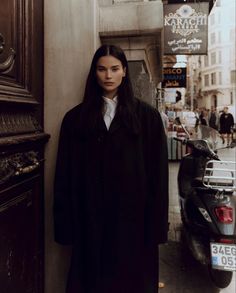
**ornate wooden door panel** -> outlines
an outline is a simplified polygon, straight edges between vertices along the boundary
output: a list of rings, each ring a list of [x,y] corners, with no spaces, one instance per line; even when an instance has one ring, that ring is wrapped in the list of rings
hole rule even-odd
[[[43,65],[43,39],[42,30],[43,26],[42,17],[42,1],[30,0],[1,0],[0,11],[0,71],[1,75],[0,86],[1,86],[0,99],[3,100],[9,99],[12,101],[32,103],[42,102],[42,92],[43,94],[42,81],[38,77],[42,75]]]
[[[43,240],[38,238],[40,233],[35,233],[35,227],[38,227],[39,223],[38,215],[35,211],[38,209],[37,205],[39,204],[38,199],[40,198],[39,191],[39,181],[37,177],[25,181],[11,189],[1,193],[0,198],[0,249],[1,253],[0,262],[0,276],[1,292],[42,292],[42,261],[40,261],[42,256],[39,247],[39,243]]]
[[[1,0],[0,5],[0,252],[0,293],[43,293],[43,176],[44,146],[49,137],[43,130],[43,0]]]

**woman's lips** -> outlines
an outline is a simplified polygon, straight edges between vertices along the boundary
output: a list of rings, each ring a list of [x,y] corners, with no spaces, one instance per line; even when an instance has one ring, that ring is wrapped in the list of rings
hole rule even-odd
[[[104,82],[104,84],[108,86],[111,86],[115,83],[113,82]]]

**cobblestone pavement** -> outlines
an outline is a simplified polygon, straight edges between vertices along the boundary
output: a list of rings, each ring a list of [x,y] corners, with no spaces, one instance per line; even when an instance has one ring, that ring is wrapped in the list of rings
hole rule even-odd
[[[216,288],[209,279],[206,267],[203,266],[197,262],[193,258],[186,250],[181,241],[181,223],[178,199],[177,176],[179,166],[179,162],[169,162],[169,168],[170,184],[169,189],[170,193],[169,216],[170,225],[169,238],[169,243],[160,246],[160,281],[165,283],[165,288],[159,289],[159,293],[236,293],[236,283],[235,272],[231,284],[226,288],[221,290]],[[222,159],[231,160],[236,160],[236,149],[227,149],[219,151],[219,155]]]

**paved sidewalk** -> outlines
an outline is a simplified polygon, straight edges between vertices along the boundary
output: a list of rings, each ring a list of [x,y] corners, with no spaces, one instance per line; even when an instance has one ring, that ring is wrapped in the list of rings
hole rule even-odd
[[[169,189],[170,193],[169,216],[170,225],[169,238],[169,243],[160,246],[160,281],[165,283],[165,288],[159,289],[159,293],[236,293],[236,283],[235,272],[231,284],[225,289],[220,290],[215,287],[209,279],[207,269],[196,261],[185,249],[181,241],[181,223],[178,199],[177,176],[179,166],[179,162],[170,162],[169,165],[170,184]],[[236,149],[228,149],[219,151],[219,155],[222,159],[235,161],[236,157]]]

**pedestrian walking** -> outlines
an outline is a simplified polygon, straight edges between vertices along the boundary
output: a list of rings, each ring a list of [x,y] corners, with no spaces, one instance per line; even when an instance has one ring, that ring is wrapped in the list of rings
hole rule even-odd
[[[206,109],[203,109],[200,114],[199,117],[201,126],[202,125],[207,126],[209,125],[208,120],[208,114]]]
[[[108,45],[102,45],[96,52],[92,61],[86,84],[83,102],[72,109],[64,117],[61,128],[58,150],[54,192],[54,217],[55,239],[58,243],[74,245],[68,279],[66,293],[153,293],[158,291],[158,244],[167,242],[168,218],[168,159],[166,137],[162,121],[159,112],[150,106],[134,97],[130,81],[127,60],[123,51],[119,47]]]
[[[232,137],[232,129],[234,125],[234,119],[232,114],[228,112],[228,107],[224,107],[223,112],[220,117],[220,132],[222,136],[223,143],[225,143],[225,138],[227,141],[227,145],[229,145]]]
[[[211,110],[209,114],[209,125],[210,127],[215,129],[218,130],[218,122],[219,118],[217,114],[216,109],[213,107],[211,107]]]
[[[200,120],[199,110],[197,107],[194,111],[195,119],[195,126],[193,127],[197,128],[199,124]]]
[[[200,116],[199,114],[200,124],[202,125],[201,130],[202,134],[202,138],[207,139],[209,134],[209,130],[208,130],[207,126],[209,126],[208,119],[208,113],[206,109],[203,109],[201,112]]]

